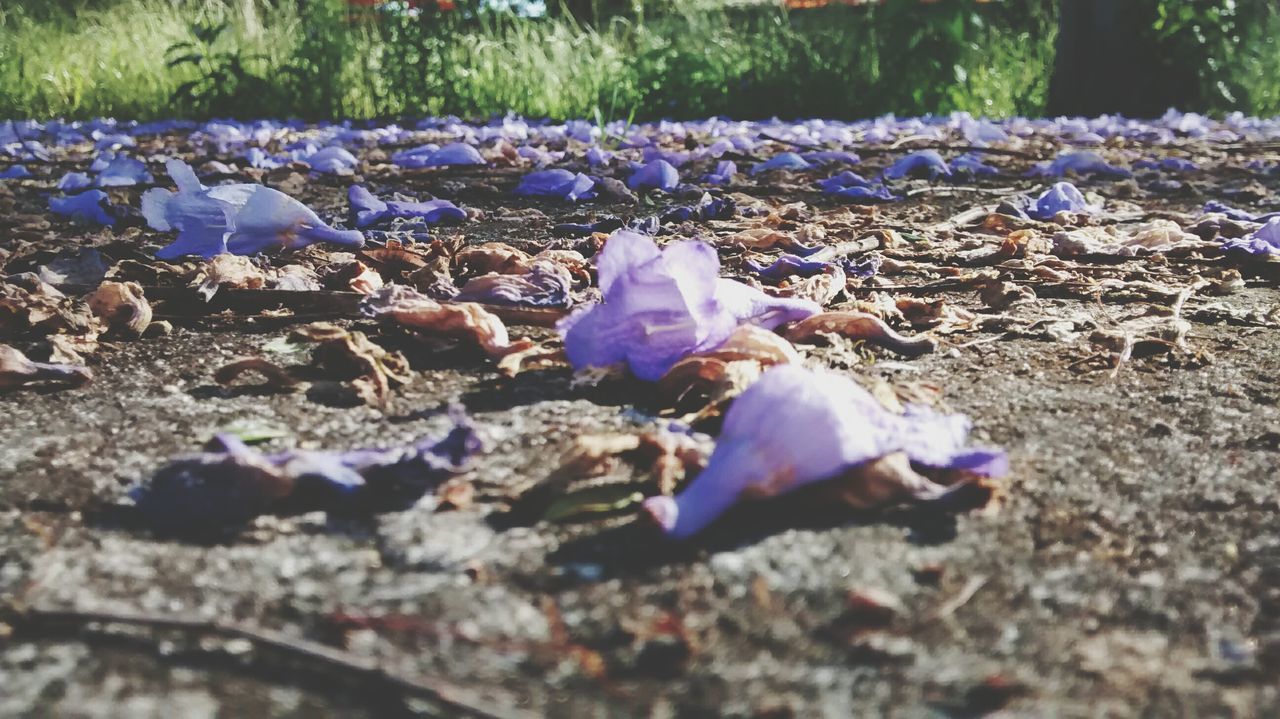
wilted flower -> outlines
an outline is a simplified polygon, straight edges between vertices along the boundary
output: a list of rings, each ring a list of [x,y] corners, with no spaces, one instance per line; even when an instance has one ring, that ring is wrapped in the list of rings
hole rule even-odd
[[[434,200],[423,202],[391,201],[382,201],[362,186],[354,185],[349,188],[348,196],[357,228],[362,228],[395,218],[419,218],[429,224],[462,222],[466,220],[466,212],[448,200]]]
[[[62,197],[50,197],[49,205],[52,212],[70,218],[75,221],[94,224],[115,225],[115,217],[110,213],[111,206],[107,194],[101,190],[95,189],[75,195]]]
[[[359,160],[347,150],[341,147],[332,146],[322,149],[306,158],[306,162],[310,165],[313,170],[323,173],[342,174],[353,172],[359,164]]]
[[[210,451],[174,460],[130,493],[140,516],[152,526],[166,532],[196,536],[243,523],[261,514],[279,510],[360,512],[401,507],[420,498],[427,490],[460,469],[482,447],[473,426],[461,412],[454,412],[454,428],[442,439],[426,438],[406,448],[353,450],[346,453],[296,450],[270,455],[261,454],[231,435],[217,435]]]
[[[932,180],[942,177],[950,177],[952,172],[943,158],[936,150],[923,150],[911,153],[900,159],[884,171],[883,176],[889,179],[900,179],[906,177],[922,177]]]
[[[943,415],[921,407],[908,407],[905,414],[893,414],[865,390],[846,377],[831,372],[808,370],[795,365],[779,365],[769,370],[734,402],[726,415],[723,429],[707,466],[678,497],[652,497],[644,505],[670,538],[687,538],[699,532],[739,500],[751,496],[777,496],[818,481],[834,478],[851,469],[902,451],[917,467],[962,470],[978,475],[997,476],[1007,473],[1007,459],[1001,450],[966,447],[969,421],[961,415]]]
[[[678,223],[692,220],[702,222],[714,220],[729,220],[737,214],[737,206],[735,201],[729,198],[717,198],[705,192],[696,206],[681,206],[673,208],[662,215],[660,219],[662,223]]]
[[[1224,215],[1228,219],[1237,221],[1256,222],[1263,223],[1280,216],[1280,212],[1261,214],[1254,214],[1247,211],[1231,207],[1219,201],[1211,200],[1206,202],[1203,209],[1203,213],[1216,213]]]
[[[414,168],[460,165],[485,165],[485,161],[476,148],[464,143],[452,143],[437,149],[431,146],[425,146],[397,153],[392,156],[392,162],[403,167]]]
[[[25,165],[20,164],[16,164],[7,168],[0,172],[0,180],[15,179],[22,179],[31,177],[31,173]]]
[[[1257,256],[1280,255],[1280,217],[1273,217],[1261,227],[1246,237],[1227,239],[1222,244],[1224,251],[1235,252],[1241,252]]]
[[[1133,163],[1133,169],[1142,169],[1159,170],[1167,172],[1182,173],[1199,171],[1200,167],[1193,162],[1184,158],[1169,157],[1158,160],[1140,160]]]
[[[310,209],[279,191],[257,184],[237,184],[206,188],[201,184],[188,164],[171,159],[166,165],[178,188],[177,193],[159,188],[146,191],[142,198],[142,212],[151,227],[159,231],[177,230],[179,234],[175,242],[157,252],[159,259],[170,259],[185,255],[197,255],[207,258],[226,252],[245,255],[281,248],[296,249],[318,242],[328,242],[351,247],[363,246],[363,236],[357,231],[336,230],[325,223]]]
[[[825,150],[823,151],[815,151],[803,153],[801,156],[807,162],[821,165],[834,164],[855,164],[861,162],[861,158],[857,154],[850,151],[833,151]]]
[[[142,183],[152,183],[154,178],[147,170],[145,164],[139,160],[123,156],[115,156],[102,168],[96,180],[96,184],[101,187],[131,186]]]
[[[728,184],[737,173],[737,167],[735,162],[726,160],[718,162],[714,172],[707,174],[704,179],[708,184],[721,185]]]
[[[892,194],[890,190],[882,184],[870,182],[852,171],[844,171],[817,183],[825,194],[860,204],[866,204],[897,201],[901,198]]]
[[[809,169],[813,166],[796,152],[782,152],[764,162],[758,164],[753,167],[750,174],[754,176],[767,171],[780,170],[797,171]]]
[[[952,160],[951,165],[953,172],[964,175],[973,176],[987,176],[999,174],[998,169],[983,162],[981,158],[975,153],[965,153]]]
[[[753,260],[747,260],[746,264],[749,269],[762,277],[774,280],[781,280],[793,275],[797,276],[806,277],[823,272],[831,265],[825,261],[812,261],[793,254],[783,254],[772,263],[766,266]]]
[[[647,381],[657,380],[678,360],[691,353],[713,349],[725,341],[739,324],[753,324],[768,328],[813,315],[820,310],[814,302],[772,297],[746,285],[719,277],[719,258],[712,246],[697,241],[675,242],[660,250],[651,238],[624,230],[613,233],[598,258],[599,285],[604,302],[581,309],[560,322],[557,328],[564,338],[567,355],[575,368],[606,366],[626,361],[636,376]]]
[[[1063,211],[1081,213],[1093,212],[1095,208],[1088,204],[1081,192],[1069,182],[1058,182],[1039,196],[1026,211],[1028,216],[1038,220],[1046,220]]]
[[[596,194],[594,190],[595,182],[589,177],[581,173],[575,173],[559,168],[534,172],[524,176],[513,192],[519,195],[554,197],[570,202],[595,198]]]
[[[1038,163],[1028,174],[1036,176],[1055,177],[1060,177],[1069,172],[1079,175],[1092,174],[1120,178],[1129,177],[1133,174],[1128,170],[1110,165],[1099,154],[1089,151],[1082,151],[1063,154],[1051,162]]]
[[[636,170],[627,181],[627,185],[633,190],[655,189],[669,191],[675,188],[679,183],[679,174],[675,166],[663,159],[655,159]]]
[[[93,179],[86,173],[71,171],[63,175],[56,185],[57,189],[64,191],[75,191],[90,188],[93,184]]]

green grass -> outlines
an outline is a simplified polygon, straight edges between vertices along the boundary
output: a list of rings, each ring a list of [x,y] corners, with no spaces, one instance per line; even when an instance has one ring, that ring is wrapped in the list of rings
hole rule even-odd
[[[318,118],[360,118],[456,114],[473,117],[511,111],[534,117],[683,118],[725,115],[736,117],[864,117],[890,112],[909,114],[963,110],[982,115],[1037,114],[1044,106],[1052,60],[1053,19],[1045,0],[1023,0],[1012,14],[1006,6],[956,2],[923,5],[891,2],[874,9],[838,7],[787,14],[773,7],[721,10],[700,5],[684,12],[649,13],[645,20],[616,18],[592,29],[567,18],[531,19],[486,13],[465,22],[455,15],[426,24],[415,21],[350,22],[340,2],[311,2],[301,15],[295,2],[247,0],[80,0],[81,10],[72,12],[30,2],[0,10],[0,117],[123,117],[144,119],[179,116],[290,115]],[[216,46],[243,55],[246,67],[267,82],[252,92],[203,103],[174,104],[173,92],[198,74],[191,66],[166,67],[165,49],[190,37],[189,25],[199,19],[231,21]]]

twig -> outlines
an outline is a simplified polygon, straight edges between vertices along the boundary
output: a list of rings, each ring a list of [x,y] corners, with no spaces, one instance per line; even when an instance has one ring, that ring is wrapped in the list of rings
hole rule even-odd
[[[978,575],[971,578],[956,596],[939,606],[928,618],[933,621],[948,617],[969,601],[988,581],[988,576]]]
[[[122,612],[59,610],[28,608],[4,619],[18,631],[23,631],[25,625],[71,625],[81,631],[94,631],[93,624],[129,625],[155,629],[215,634],[247,640],[261,647],[269,648],[337,670],[343,673],[388,686],[405,694],[426,699],[448,709],[457,716],[491,718],[531,715],[512,709],[495,710],[481,706],[480,701],[468,691],[433,678],[403,674],[386,669],[376,661],[312,641],[291,637],[283,633],[236,622],[203,619],[187,616],[162,616]]]

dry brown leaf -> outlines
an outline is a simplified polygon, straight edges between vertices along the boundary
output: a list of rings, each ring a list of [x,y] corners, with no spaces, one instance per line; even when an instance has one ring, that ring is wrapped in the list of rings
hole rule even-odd
[[[220,254],[204,263],[197,273],[191,284],[206,301],[211,300],[218,290],[223,287],[234,289],[259,289],[265,287],[267,279],[266,274],[247,257],[229,254]]]
[[[143,292],[141,286],[134,282],[103,281],[96,290],[85,298],[92,313],[102,321],[108,331],[131,337],[140,337],[151,323],[152,309]]]
[[[896,332],[876,316],[860,312],[839,311],[817,314],[794,324],[785,331],[785,337],[793,342],[811,343],[825,334],[834,334],[848,339],[861,340],[880,346],[905,356],[916,356],[932,352],[936,349],[937,343],[934,339],[921,335],[908,338]]]
[[[419,332],[424,335],[466,340],[476,343],[491,359],[499,360],[509,354],[529,349],[535,344],[526,339],[512,342],[501,319],[474,303],[440,303],[408,287],[393,285],[369,297],[361,307],[367,315]]]
[[[230,385],[247,372],[256,372],[266,379],[264,385],[276,389],[292,389],[298,385],[299,381],[289,370],[260,357],[246,357],[233,360],[223,365],[216,370],[213,376],[215,382],[221,385]]]

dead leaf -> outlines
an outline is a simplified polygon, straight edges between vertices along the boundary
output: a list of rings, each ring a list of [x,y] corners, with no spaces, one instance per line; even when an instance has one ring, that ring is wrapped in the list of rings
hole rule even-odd
[[[249,372],[256,372],[265,378],[264,386],[276,389],[289,390],[298,386],[299,381],[289,370],[260,357],[245,357],[233,360],[219,367],[213,375],[215,382],[224,386],[234,383],[239,377]]]
[[[880,346],[905,356],[916,356],[932,352],[937,348],[937,342],[930,337],[919,335],[908,338],[896,332],[876,316],[860,312],[838,311],[817,314],[791,325],[785,332],[785,337],[793,342],[811,343],[825,334],[834,334],[848,339],[861,340]]]
[[[529,349],[535,345],[527,339],[514,342],[509,340],[506,328],[501,319],[474,303],[440,303],[408,287],[392,285],[369,297],[361,306],[366,315],[412,330],[429,337],[433,336],[470,341],[482,349],[491,359],[499,360],[509,354]]]
[[[10,346],[0,344],[0,390],[8,390],[35,384],[63,384],[74,387],[82,386],[92,380],[92,372],[83,366],[55,363],[41,363],[31,361],[20,351]]]
[[[134,282],[103,281],[93,293],[86,297],[86,301],[92,313],[104,323],[108,331],[135,338],[142,336],[151,322],[152,309],[143,292],[141,286]]]

